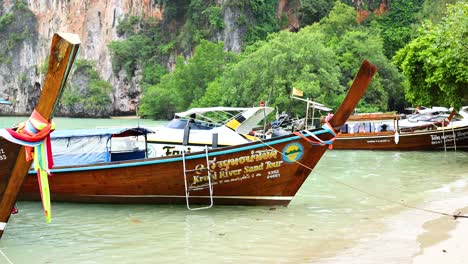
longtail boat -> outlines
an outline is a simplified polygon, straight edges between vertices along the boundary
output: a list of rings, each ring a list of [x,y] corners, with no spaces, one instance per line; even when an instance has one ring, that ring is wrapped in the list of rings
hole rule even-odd
[[[34,134],[30,134],[23,136],[20,134],[15,135],[16,131],[10,129],[11,133],[6,130],[2,130],[2,137],[0,137],[0,237],[2,236],[23,182],[31,167],[32,160],[26,158],[30,153],[29,148],[10,141],[30,141],[31,144],[40,143],[47,135],[51,130],[51,119],[68,77],[71,68],[79,48],[80,41],[78,36],[74,34],[60,33],[53,36],[47,72],[41,94],[32,116],[26,126],[34,126],[23,129],[26,131],[37,129],[43,129]],[[38,128],[38,122],[45,122],[44,127]],[[35,187],[38,191],[37,181]],[[50,211],[45,214],[50,214]]]
[[[465,123],[450,122],[455,113],[453,110],[446,121],[439,121],[411,127],[400,127],[400,116],[393,114],[364,114],[351,116],[337,137],[333,145],[334,149],[371,150],[432,150],[455,149],[468,149],[468,125]]]
[[[369,61],[364,61],[353,82],[345,99],[333,117],[322,128],[302,131],[276,138],[232,146],[210,149],[201,152],[181,153],[180,155],[105,162],[104,163],[73,166],[57,166],[52,169],[53,176],[50,180],[51,199],[55,201],[128,203],[161,203],[186,204],[189,209],[197,209],[210,207],[214,204],[235,205],[288,205],[309,175],[349,116],[364,93],[377,69]],[[21,193],[23,199],[39,199],[36,177],[30,174],[25,181]]]

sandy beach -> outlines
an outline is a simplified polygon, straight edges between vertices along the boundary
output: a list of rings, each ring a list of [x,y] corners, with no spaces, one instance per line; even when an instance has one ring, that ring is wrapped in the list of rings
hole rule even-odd
[[[427,230],[425,234],[419,236],[418,240],[421,246],[421,251],[413,259],[413,264],[426,263],[467,263],[468,259],[468,236],[468,218],[459,218],[455,219],[450,217],[442,217],[432,221],[426,222],[424,226]],[[468,215],[468,207],[467,207],[454,211],[455,214]],[[467,204],[468,200],[465,198],[465,204]]]
[[[400,213],[382,220],[387,228],[381,233],[376,233],[373,237],[363,239],[354,246],[344,250],[334,257],[323,259],[317,263],[335,264],[342,263],[375,264],[379,263],[392,264],[400,264],[407,263],[411,264],[446,263],[468,263],[468,218],[461,217],[456,219],[451,216],[447,216],[418,209],[409,208]],[[468,189],[465,181],[457,181],[434,191],[433,195],[425,202],[416,206],[422,208],[427,210],[468,216]]]

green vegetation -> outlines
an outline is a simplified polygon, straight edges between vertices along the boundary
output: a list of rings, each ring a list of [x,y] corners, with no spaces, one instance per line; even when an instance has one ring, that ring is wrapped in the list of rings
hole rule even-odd
[[[130,17],[120,22],[118,33],[128,39],[110,44],[114,71],[125,70],[129,78],[138,70],[143,70],[142,82],[144,93],[140,108],[141,115],[153,118],[171,117],[173,112],[197,106],[250,106],[266,100],[269,106],[277,106],[280,110],[303,112],[303,105],[291,101],[289,96],[293,87],[303,90],[306,96],[335,108],[341,102],[363,59],[367,59],[377,65],[379,71],[358,107],[360,112],[375,111],[401,110],[411,103],[416,104],[458,106],[463,103],[461,98],[466,97],[466,34],[467,22],[461,9],[466,6],[466,1],[458,1],[457,7],[447,9],[445,4],[457,2],[453,0],[432,1],[428,0],[358,1],[293,0],[287,2],[287,13],[277,13],[279,1],[252,0],[226,1],[221,4],[217,1],[187,0],[169,1],[159,0],[165,11],[163,21]],[[223,19],[226,10],[237,14],[235,24],[243,33],[243,52],[237,56],[224,51],[223,43],[210,43],[225,26]],[[298,19],[300,30],[296,33],[280,30],[288,27],[291,14]],[[174,71],[168,74],[166,67],[174,54],[179,54]]]
[[[39,64],[37,69],[40,74],[46,74],[48,70],[49,56],[47,56],[43,62],[40,65]]]
[[[220,6],[217,6],[216,1],[193,0],[191,1],[159,1],[164,7],[164,18],[163,23],[152,18],[148,19],[132,16],[119,22],[117,30],[118,34],[128,38],[124,41],[113,41],[109,46],[112,56],[112,61],[113,69],[115,73],[123,69],[128,76],[133,76],[136,69],[141,66],[146,73],[146,68],[156,63],[163,67],[163,61],[167,61],[171,53],[179,53],[190,54],[195,46],[203,40],[213,36],[213,35],[224,27],[224,22],[221,16],[222,10]],[[145,77],[145,79],[155,79]]]
[[[24,73],[20,73],[20,75],[18,77],[18,81],[21,83],[25,82],[27,79],[26,75]]]
[[[277,5],[276,1],[252,0],[250,1],[246,1],[243,8],[249,8],[249,10],[252,14],[251,18],[247,25],[247,31],[244,38],[245,45],[249,45],[254,43],[260,40],[264,40],[270,33],[280,31],[280,22],[276,17],[276,11]]]
[[[31,30],[38,27],[35,15],[29,10],[24,2],[20,0],[15,0],[11,9],[8,13],[2,14],[0,17],[0,45],[3,49],[0,49],[0,63],[10,64],[12,60],[11,56],[15,49],[20,46],[20,44],[27,40],[32,42],[36,38],[37,32]]]
[[[112,91],[112,86],[107,82],[101,79],[97,71],[93,62],[86,60],[78,60],[74,63],[75,67],[74,76],[79,76],[80,82],[74,82],[64,90],[61,101],[63,105],[71,109],[78,109],[82,108],[85,112],[91,115],[95,113],[105,113],[110,114],[107,108],[109,108],[111,102],[110,95]],[[77,110],[76,112],[81,112]]]
[[[352,8],[344,4],[337,2],[330,14],[318,24],[303,28],[297,33],[283,31],[269,35],[266,41],[258,41],[239,56],[228,56],[220,43],[202,42],[195,50],[194,56],[185,62],[180,57],[175,71],[163,77],[160,84],[148,88],[142,101],[141,114],[148,117],[159,118],[165,117],[168,112],[180,111],[189,107],[221,105],[226,106],[245,106],[258,105],[260,101],[266,101],[271,106],[276,106],[282,110],[302,112],[305,106],[293,103],[289,97],[293,87],[304,91],[306,96],[336,108],[343,98],[363,59],[367,58],[374,62],[382,71],[374,81],[360,107],[362,111],[388,110],[388,97],[397,96],[396,101],[402,101],[403,95],[397,90],[402,90],[400,84],[401,78],[396,69],[384,55],[382,39],[371,30],[356,23],[356,14]],[[384,84],[392,89],[386,90]]]
[[[468,95],[468,48],[467,43],[468,37],[468,3],[462,1],[448,8],[448,14],[437,26],[430,23],[426,24],[420,31],[420,36],[415,39],[397,53],[394,59],[395,63],[399,65],[403,73],[407,79],[405,86],[406,96],[409,101],[417,105],[446,105],[458,108],[462,105],[464,97]]]
[[[423,20],[426,19],[430,20],[431,22],[436,24],[440,22],[447,12],[447,7],[448,5],[457,3],[460,0],[438,0],[436,1],[424,1],[423,6],[422,4],[422,9],[418,17]]]
[[[163,76],[159,84],[147,88],[140,107],[140,114],[155,118],[164,118],[171,115],[175,112],[193,105],[204,96],[207,89],[208,84],[221,74],[226,66],[226,64],[235,59],[235,55],[224,51],[222,43],[213,43],[206,41],[201,41],[200,45],[195,49],[193,57],[188,62],[184,62],[183,58],[179,57],[177,61],[177,66],[174,72]]]
[[[4,15],[0,16],[0,31],[2,31],[13,22],[14,18],[14,16],[13,12],[10,12]]]
[[[334,5],[334,1],[324,0],[295,0],[295,5],[298,6],[298,12],[302,25],[307,26],[305,25],[310,25],[321,20],[324,17],[326,17]]]
[[[414,30],[413,27],[418,21],[417,14],[421,11],[424,0],[414,0],[410,1],[406,0],[393,0],[391,3],[391,9],[387,12],[379,16],[375,16],[375,24],[380,31],[380,34],[383,39],[384,43],[385,54],[388,58],[392,58],[396,52],[412,39]]]

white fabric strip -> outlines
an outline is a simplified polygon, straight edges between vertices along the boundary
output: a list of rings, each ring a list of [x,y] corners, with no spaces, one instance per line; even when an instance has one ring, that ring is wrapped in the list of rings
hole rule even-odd
[[[20,145],[34,147],[39,145],[43,141],[35,142],[27,142],[19,140],[11,136],[11,134],[5,129],[0,129],[0,137],[2,137],[9,141]]]

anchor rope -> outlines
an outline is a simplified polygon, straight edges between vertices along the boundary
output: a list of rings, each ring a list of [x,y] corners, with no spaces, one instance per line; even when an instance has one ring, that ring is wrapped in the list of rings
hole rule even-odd
[[[13,263],[7,256],[3,251],[3,250],[0,249],[0,252],[9,264],[13,264]]]
[[[379,200],[385,201],[389,203],[397,204],[401,206],[413,209],[441,215],[453,217],[454,219],[461,218],[468,218],[468,215],[461,215],[461,213],[455,214],[438,211],[412,205],[400,202],[390,199],[384,197],[373,193],[368,192],[356,187],[341,181],[327,177],[323,177],[326,179],[333,182],[344,186],[355,191],[375,198]],[[259,140],[262,144],[272,149],[286,158],[286,155],[272,146],[268,144],[261,139]],[[314,169],[298,161],[293,161],[296,163],[312,172]],[[335,134],[327,128],[323,128],[326,130],[333,136],[335,136]],[[318,175],[324,176],[321,172],[315,171]]]

